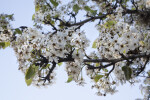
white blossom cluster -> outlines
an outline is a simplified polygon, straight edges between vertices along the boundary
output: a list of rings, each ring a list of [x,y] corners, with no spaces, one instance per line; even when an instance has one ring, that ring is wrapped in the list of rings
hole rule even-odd
[[[146,0],[146,8],[150,8],[150,0]]]
[[[97,88],[98,92],[97,91],[97,95],[102,96],[106,96],[106,94],[110,93],[111,95],[117,92],[115,84],[116,84],[115,81],[110,82],[109,78],[104,78],[106,77],[99,79],[99,80],[93,87],[93,88]]]
[[[148,75],[149,76],[145,78],[143,82],[144,82],[144,85],[140,85],[140,89],[143,96],[144,94],[144,98],[143,99],[139,99],[140,100],[146,100],[150,99],[150,79],[149,75],[150,75],[149,73],[150,71],[147,72]],[[137,99],[137,100],[138,100],[138,99]]]
[[[80,77],[81,67],[80,63],[76,63],[72,62],[70,63],[66,63],[66,70],[68,74],[68,76],[69,76],[76,82],[78,82]]]
[[[0,14],[0,42],[6,42],[10,41],[11,38],[9,37],[12,37],[12,33],[13,35],[11,28],[12,30],[12,28],[9,22],[12,21],[13,21],[13,19],[12,15],[2,14]]]
[[[98,39],[97,40],[97,48],[102,58],[119,58],[121,57],[120,53],[125,55],[129,54],[129,51],[133,51],[137,49],[140,51],[138,52],[150,52],[149,39],[149,31],[144,31],[144,29],[142,34],[141,31],[142,31],[141,28],[136,23],[131,25],[128,24],[123,21],[118,21],[118,19],[116,16],[110,15],[107,20],[103,24],[98,26],[99,30],[100,30],[100,34]],[[118,16],[120,16],[119,14]]]
[[[141,91],[144,96],[144,98],[142,99],[139,100],[148,100],[150,97],[150,86],[149,85],[145,86],[140,85],[142,86],[140,86]]]
[[[140,23],[136,22],[132,24],[126,23],[123,18],[122,14],[123,10],[121,7],[116,8],[118,15],[113,15],[107,16],[107,19],[103,21],[103,23],[97,26],[98,30],[100,31],[100,35],[99,36],[96,40],[96,46],[98,50],[99,54],[92,53],[91,54],[90,58],[106,58],[112,59],[117,58],[117,59],[122,57],[121,53],[122,54],[126,56],[130,55],[130,52],[139,53],[148,52],[146,53],[150,52],[150,32],[145,25],[141,25]],[[126,62],[122,62],[116,64],[113,72],[115,76],[115,80],[113,80],[114,84],[116,85],[120,83],[122,84],[126,83],[127,79],[126,79],[124,71],[123,72],[122,67],[127,66],[127,64]],[[112,93],[116,92],[115,88],[110,88],[111,82],[111,80],[106,80],[108,81],[106,82],[110,84],[105,84],[107,86],[104,86],[103,82],[105,82],[103,78],[100,78],[93,87],[99,89],[99,88],[101,89],[96,93],[99,95],[105,95],[105,93]],[[129,67],[129,68],[133,68],[131,77],[132,77],[131,81],[135,83],[136,82],[140,82],[136,79],[133,78],[137,76],[134,75],[134,67],[139,68],[146,62],[145,59],[137,59],[132,62],[132,63]],[[102,74],[106,74],[95,70],[88,70],[87,68],[87,75],[89,75],[92,79],[98,73]],[[103,92],[101,91],[100,90],[103,90]],[[99,57],[98,55],[99,55],[101,56]],[[93,65],[97,66],[94,64],[93,64]],[[102,84],[97,84],[100,83]]]
[[[59,24],[58,23],[58,22],[53,19],[57,19],[58,18],[65,22],[71,18],[67,16],[70,14],[72,14],[70,13],[74,10],[73,7],[76,6],[78,7],[75,9],[83,10],[81,11],[85,10],[86,11],[88,16],[92,16],[96,14],[97,14],[98,10],[94,10],[100,8],[96,8],[95,3],[94,3],[89,0],[72,0],[72,1],[67,3],[66,5],[66,3],[62,5],[59,4],[63,4],[62,3],[60,0],[56,0],[56,1],[59,5],[57,6],[52,5],[49,0],[45,0],[39,1],[41,0],[35,0],[35,14],[33,15],[33,19],[36,24],[35,27],[37,24],[41,24],[48,22],[52,22],[50,23],[55,25]],[[70,23],[72,23],[72,20],[70,20]],[[54,20],[55,22],[55,24],[54,24]],[[88,3],[88,7],[87,5]],[[50,5],[47,5],[48,4]]]
[[[54,62],[58,63],[59,58],[66,58],[67,54],[69,54],[73,48],[74,50],[74,51],[72,55],[72,58],[74,58],[76,62],[74,62],[74,65],[76,66],[69,66],[72,67],[68,70],[65,70],[69,73],[76,71],[78,75],[80,72],[80,67],[83,60],[84,55],[83,54],[84,49],[89,46],[89,41],[86,37],[84,32],[79,30],[74,31],[75,28],[73,27],[62,31],[60,31],[54,34],[43,34],[35,29],[30,28],[26,28],[23,32],[22,34],[18,34],[16,40],[13,44],[13,47],[16,53],[17,58],[18,58],[20,69],[25,73],[29,66],[33,63],[39,62],[40,56],[41,55],[47,58],[49,62]],[[71,75],[74,77],[75,82],[77,78],[78,78],[76,74],[75,73]],[[40,51],[40,53],[34,54],[33,53],[33,52],[41,50]],[[45,76],[48,72],[48,70],[47,69],[44,73]],[[77,71],[74,69],[77,68]],[[38,72],[37,74],[39,74]]]

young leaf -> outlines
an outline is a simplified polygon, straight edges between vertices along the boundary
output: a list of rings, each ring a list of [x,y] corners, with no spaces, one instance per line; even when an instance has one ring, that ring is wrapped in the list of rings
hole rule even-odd
[[[150,71],[147,72],[147,73],[150,78]]]
[[[96,65],[96,67],[100,66],[100,63],[96,63],[95,67]]]
[[[35,18],[35,14],[32,15],[32,20],[36,19]]]
[[[40,10],[40,6],[38,5],[36,5],[35,8],[35,12],[39,11]]]
[[[23,33],[20,31],[21,30],[17,28],[15,29],[16,33],[21,34]]]
[[[91,12],[94,17],[97,13],[97,10],[93,10],[89,11]]]
[[[64,63],[61,62],[57,64],[59,65],[57,66],[60,66]]]
[[[77,4],[73,6],[73,10],[75,13],[79,13],[77,12],[81,9],[80,8]]]
[[[25,78],[25,81],[28,87],[29,86],[30,86],[32,82],[32,79],[28,79],[27,81]]]
[[[92,48],[96,48],[96,39],[93,43]]]
[[[33,79],[35,75],[38,70],[38,66],[32,65],[26,70],[25,78],[26,80]]]
[[[72,76],[69,76],[67,82],[68,83],[70,83],[72,80]]]
[[[97,10],[92,10],[89,6],[85,6],[84,9],[85,11],[90,12],[91,12],[91,13],[94,17],[97,13]]]
[[[123,67],[122,68],[122,69],[124,73],[127,80],[131,79],[132,71],[132,70],[129,66],[125,66]]]
[[[0,48],[3,48],[3,50],[5,46],[5,42],[0,42]]]
[[[8,15],[6,16],[10,19],[12,19],[14,14],[10,14],[12,15]]]
[[[0,18],[3,20],[6,18],[3,16]]]
[[[126,50],[123,50],[123,53],[126,54]]]
[[[117,23],[115,22],[117,21],[109,20],[111,21],[107,21],[104,25],[105,28],[110,28]]]
[[[43,69],[47,69],[50,65],[51,64],[47,64],[46,67],[41,68]]]
[[[91,11],[91,8],[87,6],[86,6],[83,8],[87,11]]]
[[[144,46],[144,41],[140,41],[139,44],[142,46]]]
[[[94,77],[94,81],[97,82],[98,82],[99,79],[103,77],[103,75],[97,75]]]
[[[5,42],[5,48],[9,46],[10,46],[10,42]]]
[[[102,70],[105,72],[108,72],[108,70],[103,68]]]
[[[57,0],[50,0],[50,1],[56,8],[58,6],[58,2],[55,1]]]
[[[0,42],[0,48],[6,49],[5,48],[9,46],[10,46],[10,42]]]

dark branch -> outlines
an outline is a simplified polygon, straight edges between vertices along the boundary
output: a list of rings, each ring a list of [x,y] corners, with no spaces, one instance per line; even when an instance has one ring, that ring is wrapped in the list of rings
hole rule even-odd
[[[96,62],[94,63],[101,62],[110,62],[110,63],[103,66],[96,67],[92,66],[94,67],[90,67],[90,69],[97,69],[106,68],[119,62],[126,60],[126,61],[132,59],[132,60],[138,58],[150,58],[150,52],[149,54],[143,53],[139,54],[133,55],[132,56],[128,56],[124,58],[114,59],[109,59],[111,60],[107,59],[97,59],[93,60],[95,59],[84,60],[84,62]]]
[[[115,63],[112,68],[107,75],[107,78],[109,76],[111,72],[115,69]]]
[[[83,20],[83,21],[72,24],[66,24],[64,25],[70,27],[73,26],[82,25],[90,21],[98,19],[102,19],[106,17],[108,15],[113,13],[107,13],[109,14],[104,14],[100,16],[91,17],[91,18]]]
[[[84,59],[84,62],[91,62],[95,63],[102,62],[114,62],[114,63],[122,61],[129,59],[143,58],[147,58],[148,57],[149,58],[150,57],[150,53],[145,54],[147,53],[142,53],[140,54],[139,54],[128,56],[124,58],[112,59]]]
[[[142,73],[146,67],[147,63],[149,62],[149,58],[147,58],[145,63],[143,67],[141,68],[139,72],[137,72],[137,76],[136,74],[137,77],[140,73]]]
[[[56,65],[56,63],[54,62],[52,62],[53,65],[52,66],[49,70],[48,75],[47,73],[46,77],[41,77],[43,78],[42,81],[43,79],[45,84],[46,81],[50,82],[50,76],[54,69],[55,69]]]

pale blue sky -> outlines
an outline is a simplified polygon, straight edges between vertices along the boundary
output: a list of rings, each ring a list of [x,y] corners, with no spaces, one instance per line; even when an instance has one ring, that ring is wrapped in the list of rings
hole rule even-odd
[[[93,84],[86,76],[86,80],[87,84],[83,87],[77,85],[73,82],[69,83],[65,83],[67,79],[67,75],[65,71],[64,70],[64,66],[57,68],[57,77],[56,84],[52,85],[47,88],[40,88],[40,89],[33,86],[26,86],[25,80],[24,79],[24,75],[18,69],[18,64],[13,49],[9,48],[4,49],[6,50],[0,50],[0,69],[1,67],[0,74],[0,80],[1,78],[0,85],[0,100],[133,100],[136,98],[141,97],[140,91],[138,86],[130,86],[129,84],[118,87],[119,92],[113,95],[109,95],[105,97],[100,97],[95,94],[96,91],[91,89],[91,85]],[[10,14],[14,13],[15,17],[15,22],[13,22],[13,26],[18,27],[23,25],[32,27],[32,23],[31,19],[34,12],[34,5],[32,0],[0,0],[0,13],[6,13]],[[89,24],[84,27],[89,38],[93,40],[96,36],[97,35],[93,36],[93,33],[98,34],[96,33],[98,32],[94,31],[94,26],[93,24],[91,25]]]

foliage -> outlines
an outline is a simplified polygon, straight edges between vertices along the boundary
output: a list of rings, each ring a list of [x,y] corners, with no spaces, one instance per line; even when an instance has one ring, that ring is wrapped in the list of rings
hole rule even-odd
[[[54,83],[55,79],[55,68],[61,66],[65,66],[68,77],[67,84],[73,81],[81,85],[85,84],[83,75],[82,77],[82,72],[85,68],[87,74],[92,80],[94,85],[92,87],[98,89],[97,95],[102,96],[106,96],[106,94],[113,94],[117,92],[116,87],[120,84],[125,84],[126,82],[133,83],[138,83],[141,79],[141,90],[145,92],[144,96],[144,100],[146,100],[149,98],[150,72],[148,67],[150,56],[150,0],[71,0],[67,3],[64,3],[58,0],[35,0],[35,12],[32,17],[34,24],[33,28],[25,26],[21,26],[17,28],[13,28],[10,23],[13,19],[13,15],[4,14],[0,14],[0,48],[4,49],[9,46],[14,49],[19,64],[19,68],[25,75],[25,81],[28,86],[32,84],[38,86],[43,86],[48,85]],[[99,33],[99,36],[93,42],[92,46],[90,46],[90,40],[86,37],[87,35],[81,27],[88,23],[93,23],[97,24],[95,26]],[[46,33],[43,28],[44,26],[52,28]],[[87,48],[92,47],[93,52],[87,53]],[[80,20],[80,16],[83,15],[84,20]]]

